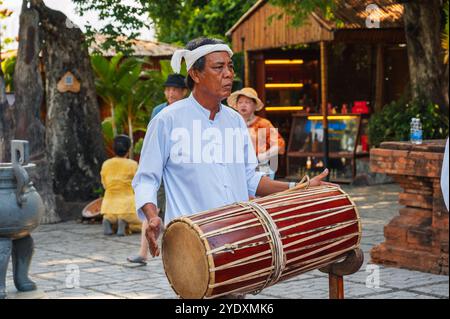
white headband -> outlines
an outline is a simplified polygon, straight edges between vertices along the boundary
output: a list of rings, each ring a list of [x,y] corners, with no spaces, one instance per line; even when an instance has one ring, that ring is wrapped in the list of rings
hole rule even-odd
[[[220,51],[225,51],[229,53],[230,57],[234,54],[227,44],[207,44],[209,45],[204,45],[197,48],[191,51],[189,50],[183,49],[175,51],[172,57],[171,62],[171,67],[175,73],[180,73],[181,67],[181,63],[183,58],[185,59],[188,72],[195,62],[202,57],[210,53]]]

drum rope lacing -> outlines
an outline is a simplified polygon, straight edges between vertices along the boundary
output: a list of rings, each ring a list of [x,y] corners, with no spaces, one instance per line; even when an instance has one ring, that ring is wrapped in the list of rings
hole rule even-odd
[[[258,290],[253,292],[253,294],[257,294],[267,287],[272,285],[276,283],[280,278],[283,272],[286,265],[286,256],[284,252],[280,233],[277,226],[272,218],[265,208],[258,204],[254,202],[239,202],[238,204],[243,207],[250,206],[254,211],[260,219],[264,221],[263,225],[267,228],[269,236],[273,244],[272,258],[274,267],[271,272],[263,286]]]

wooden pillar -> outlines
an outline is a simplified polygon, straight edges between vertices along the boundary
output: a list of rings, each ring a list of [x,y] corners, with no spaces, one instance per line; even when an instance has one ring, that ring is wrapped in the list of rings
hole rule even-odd
[[[328,169],[329,157],[328,129],[328,111],[327,107],[328,97],[328,79],[327,75],[328,69],[328,56],[327,43],[321,40],[320,45],[320,57],[321,87],[321,105],[323,120],[323,149],[324,157],[323,155],[324,166]],[[329,174],[326,179],[329,180]]]
[[[384,63],[384,49],[383,44],[377,44],[376,61],[376,72],[375,95],[375,112],[379,112],[382,108],[384,103],[384,76],[385,78],[384,71],[385,68]]]
[[[250,85],[250,81],[249,77],[250,71],[249,72],[250,64],[250,63],[248,51],[244,50],[244,87],[249,87]]]
[[[265,72],[264,55],[263,53],[259,53],[252,56],[256,64],[255,73],[255,85],[254,89],[257,91],[259,98],[263,101],[264,105],[266,103],[265,96],[265,81],[266,77]]]
[[[360,248],[356,248],[347,254],[344,260],[326,266],[318,269],[322,272],[328,273],[329,277],[329,299],[344,299],[344,285],[343,276],[353,274],[357,272],[361,267],[363,263],[364,259],[364,253]]]
[[[344,299],[344,287],[343,276],[330,273],[329,276],[329,299]]]
[[[245,39],[246,41],[245,37],[241,37],[241,50],[244,54],[244,72],[242,80],[243,80],[243,86],[246,87],[250,86],[249,72],[250,64],[248,51],[246,50]]]

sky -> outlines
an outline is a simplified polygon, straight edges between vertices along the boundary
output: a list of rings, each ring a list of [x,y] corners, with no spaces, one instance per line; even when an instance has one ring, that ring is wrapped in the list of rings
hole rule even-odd
[[[44,0],[44,3],[51,8],[63,12],[70,20],[84,31],[87,20],[95,27],[100,27],[104,24],[99,20],[97,12],[88,12],[82,17],[76,14],[75,7],[71,0]],[[1,25],[6,26],[6,30],[2,30],[2,37],[10,37],[14,38],[17,36],[19,29],[19,17],[22,4],[22,0],[3,0],[2,8],[7,8],[15,12],[8,18],[0,21]],[[154,31],[151,29],[141,29],[139,39],[154,40]],[[5,49],[16,49],[18,44],[16,41]],[[123,3],[132,5],[135,0],[122,0]]]

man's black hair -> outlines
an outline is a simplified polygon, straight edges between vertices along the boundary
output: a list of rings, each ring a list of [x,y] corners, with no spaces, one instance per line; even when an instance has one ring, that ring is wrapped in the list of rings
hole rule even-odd
[[[186,46],[185,48],[192,51],[193,50],[199,47],[204,45],[215,44],[224,44],[223,40],[201,37],[190,41]],[[197,70],[199,71],[203,71],[205,67],[205,63],[206,59],[204,55],[203,57],[200,58],[193,64],[192,68]],[[195,83],[188,73],[186,79],[186,83],[189,89],[192,90],[193,88]]]
[[[130,138],[126,135],[119,135],[114,138],[113,148],[115,153],[115,154],[121,157],[125,156],[129,150],[131,146],[131,142]]]

